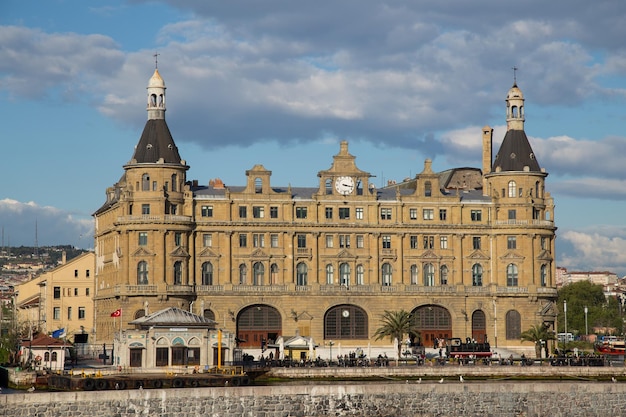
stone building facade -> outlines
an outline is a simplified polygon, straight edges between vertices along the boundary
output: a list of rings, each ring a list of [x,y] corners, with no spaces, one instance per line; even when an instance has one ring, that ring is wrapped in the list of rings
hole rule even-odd
[[[408,335],[413,343],[431,344],[435,338],[468,337],[500,347],[520,347],[520,333],[536,323],[554,326],[556,314],[554,201],[545,188],[546,171],[539,165],[524,131],[524,97],[515,83],[506,97],[507,133],[494,159],[492,153],[492,129],[487,126],[482,130],[482,168],[457,168],[434,173],[430,159],[414,178],[379,189],[370,182],[371,174],[358,167],[346,141],[342,141],[329,169],[319,170],[315,186],[306,188],[271,184],[271,171],[259,164],[246,171],[246,181],[240,186],[225,185],[219,179],[203,184],[185,177],[189,167],[181,157],[165,121],[165,84],[157,69],[148,84],[148,120],[130,161],[125,166],[121,179],[106,191],[106,203],[95,212],[96,295],[97,335],[101,342],[111,341],[115,330],[109,314],[122,307],[129,321],[166,307],[178,307],[218,322],[224,329],[235,333],[242,348],[259,348],[283,335],[311,336],[320,347],[338,344],[347,349],[390,342],[372,340],[384,310],[405,310],[413,313],[421,335]]]

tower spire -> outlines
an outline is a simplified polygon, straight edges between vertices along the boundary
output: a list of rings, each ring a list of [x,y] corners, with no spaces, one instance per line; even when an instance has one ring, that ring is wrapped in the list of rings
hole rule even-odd
[[[159,119],[164,119],[165,109],[166,111],[165,100],[165,91],[166,89],[165,84],[157,68],[155,70],[149,81],[147,89],[147,101],[148,120]],[[158,66],[158,53],[154,53],[155,61],[155,67]]]
[[[161,55],[157,52],[156,51],[154,55],[153,55],[155,59],[155,69],[158,69],[158,56]]]
[[[516,73],[518,69],[518,67],[514,66],[512,68],[514,76],[514,85],[517,85],[516,80]]]

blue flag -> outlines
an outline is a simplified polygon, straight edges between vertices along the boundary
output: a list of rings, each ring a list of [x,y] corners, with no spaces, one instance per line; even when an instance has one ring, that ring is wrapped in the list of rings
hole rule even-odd
[[[65,336],[65,330],[63,327],[62,329],[56,330],[52,332],[52,337],[55,338],[61,338]]]

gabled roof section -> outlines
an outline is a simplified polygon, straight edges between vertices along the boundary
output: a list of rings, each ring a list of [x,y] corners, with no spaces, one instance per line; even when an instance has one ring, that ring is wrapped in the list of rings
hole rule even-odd
[[[526,171],[525,166],[532,172],[541,172],[541,169],[529,142],[524,130],[508,130],[493,163],[492,172],[515,171],[521,172]]]
[[[199,316],[187,311],[174,307],[170,307],[137,319],[130,322],[130,324],[136,325],[142,327],[162,327],[175,326],[198,327],[206,327],[213,328],[218,323],[210,319]]]
[[[140,139],[136,147],[131,163],[155,163],[159,162],[164,163],[180,164],[183,163],[166,122],[164,119],[151,119],[147,121]]]

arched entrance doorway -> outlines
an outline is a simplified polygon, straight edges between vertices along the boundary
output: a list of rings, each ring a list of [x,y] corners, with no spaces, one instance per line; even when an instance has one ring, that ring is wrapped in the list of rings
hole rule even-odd
[[[486,336],[487,338],[486,329],[486,318],[485,313],[481,310],[476,310],[472,315],[472,339],[480,343],[487,343]]]
[[[239,340],[239,347],[246,348],[265,348],[268,343],[274,343],[278,336],[282,335],[282,321],[280,313],[273,307],[265,305],[253,305],[243,309],[238,315],[237,320],[237,337]]]
[[[412,312],[414,323],[417,328],[420,332],[422,344],[426,346],[434,346],[435,339],[446,339],[452,337],[452,323],[451,316],[448,310],[442,307],[435,305],[427,305],[416,308]],[[412,343],[416,343],[416,340],[412,340]]]

